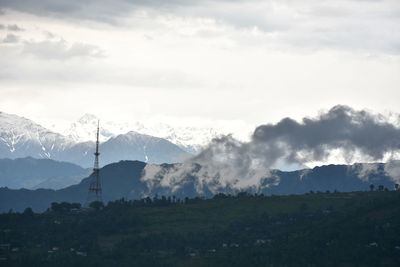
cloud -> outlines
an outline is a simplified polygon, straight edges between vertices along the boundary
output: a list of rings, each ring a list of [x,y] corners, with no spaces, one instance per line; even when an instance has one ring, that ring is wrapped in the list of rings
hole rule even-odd
[[[11,24],[8,25],[0,24],[0,30],[8,29],[6,30],[11,31],[24,31],[24,29],[19,27],[19,26],[15,24],[11,25]]]
[[[327,49],[358,50],[363,52],[396,54],[400,53],[398,32],[400,23],[400,6],[396,0],[380,1],[360,1],[356,0],[342,1],[324,1],[302,0],[297,1],[281,0],[254,0],[246,1],[242,0],[232,1],[221,0],[213,1],[192,1],[174,0],[169,1],[155,0],[115,0],[87,1],[83,2],[62,0],[58,1],[42,0],[32,2],[19,0],[0,0],[0,5],[7,8],[42,16],[56,17],[60,19],[93,21],[121,26],[132,18],[145,14],[150,17],[156,17],[160,15],[187,18],[205,18],[215,21],[218,25],[229,26],[251,35],[255,29],[262,33],[256,36],[254,42],[263,43],[267,46],[274,46],[281,50],[299,48],[311,50]],[[248,36],[244,40],[250,40]]]
[[[257,127],[253,135],[252,142],[257,145],[266,146],[281,144],[285,149],[286,153],[285,157],[290,161],[301,162],[326,160],[330,155],[332,150],[339,148],[343,150],[347,158],[351,161],[356,152],[369,157],[374,160],[381,160],[389,152],[400,149],[400,129],[393,124],[385,121],[385,118],[381,115],[375,115],[365,111],[357,111],[347,106],[335,106],[327,112],[314,119],[304,118],[301,123],[289,118],[285,118],[275,125],[270,124]]]
[[[400,183],[400,161],[398,160],[390,160],[385,166],[385,170],[386,174],[390,177],[395,181],[398,183]]]
[[[251,141],[247,142],[240,142],[229,136],[224,136],[214,139],[212,143],[199,154],[178,167],[162,171],[161,177],[167,181],[180,181],[190,177],[196,177],[203,183],[221,185],[225,186],[229,185],[235,189],[257,187],[271,174],[269,170],[281,162],[302,165],[310,162],[327,160],[335,150],[340,149],[345,159],[349,161],[353,160],[356,153],[361,153],[365,158],[377,161],[383,160],[388,153],[394,153],[400,150],[400,128],[386,120],[385,116],[378,114],[373,114],[364,110],[355,110],[347,106],[338,105],[314,118],[303,118],[300,123],[290,118],[286,118],[275,124],[261,125],[255,129]],[[158,174],[152,169],[149,173],[145,173],[144,180],[153,180]],[[393,164],[387,171],[397,175],[399,168]],[[362,169],[361,176],[375,168],[372,164],[369,169]]]
[[[59,17],[65,17],[78,19],[99,21],[109,23],[114,23],[118,18],[128,14],[134,10],[141,8],[153,8],[160,9],[170,6],[174,6],[184,4],[185,1],[174,0],[170,1],[160,1],[130,0],[126,1],[122,0],[103,0],[95,1],[93,0],[85,1],[85,3],[73,1],[63,0],[54,1],[48,0],[40,0],[35,2],[20,0],[0,0],[0,5],[1,7],[42,16]]]
[[[39,58],[48,59],[58,60],[62,60],[74,58],[100,58],[105,56],[104,51],[97,46],[83,43],[74,43],[70,44],[64,40],[51,41],[49,40],[45,40],[43,41],[26,41],[24,44],[23,53],[30,54],[35,56]]]
[[[7,35],[2,41],[2,43],[16,43],[20,40],[19,36],[12,34],[7,34]]]
[[[254,170],[262,170],[270,168],[281,162],[303,166],[308,163],[318,161],[327,161],[339,149],[343,158],[349,163],[353,162],[360,154],[364,160],[382,161],[390,153],[400,150],[400,128],[394,124],[387,121],[386,117],[380,114],[376,114],[363,110],[355,110],[348,106],[338,105],[314,118],[304,118],[299,122],[290,118],[285,118],[275,124],[268,124],[259,126],[255,129],[250,142],[238,142],[228,135],[215,140],[208,147],[192,160],[200,164],[215,164],[220,167],[226,164],[233,168],[237,168],[237,176],[242,177]]]
[[[14,24],[12,25],[8,25],[7,28],[9,31],[24,31],[24,29],[20,28],[18,25]]]

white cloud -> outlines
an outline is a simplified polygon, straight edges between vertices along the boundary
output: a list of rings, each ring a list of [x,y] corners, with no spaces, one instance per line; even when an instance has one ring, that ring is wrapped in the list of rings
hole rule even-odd
[[[25,30],[19,34],[22,41],[12,44],[0,44],[0,109],[30,117],[72,120],[87,112],[116,118],[135,119],[165,118],[198,124],[202,121],[209,121],[218,127],[227,127],[221,121],[233,121],[250,125],[276,121],[285,116],[300,118],[337,104],[346,104],[359,108],[367,107],[381,112],[388,108],[398,112],[400,59],[399,54],[399,22],[400,6],[397,1],[315,1],[311,0],[291,1],[167,1],[90,1],[83,7],[80,2],[43,0],[28,3],[0,0],[5,12],[0,18],[0,25],[17,25]],[[42,96],[35,99],[36,106],[29,105],[22,107],[21,103],[29,103],[31,93]],[[3,28],[4,38],[8,33]]]

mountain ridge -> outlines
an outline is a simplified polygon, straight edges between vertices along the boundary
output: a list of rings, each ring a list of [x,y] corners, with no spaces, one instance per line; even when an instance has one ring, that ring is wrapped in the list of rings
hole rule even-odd
[[[145,123],[137,121],[130,123],[117,123],[109,121],[102,121],[102,126],[100,130],[100,140],[104,141],[121,134],[125,134],[131,131],[156,137],[165,139],[177,145],[182,149],[189,153],[193,154],[197,153],[213,139],[219,135],[215,129],[208,127],[203,128],[195,127],[174,127],[165,123]],[[75,122],[74,122],[65,130],[59,132],[72,139],[81,142],[92,140],[92,133],[95,132],[99,118],[92,114],[86,113]]]
[[[8,159],[0,159],[0,186],[15,189],[19,189],[24,188],[28,189],[41,188],[45,188],[60,189],[79,182],[90,174],[90,170],[68,162],[60,162],[49,159],[36,159],[32,157],[24,157],[26,158]]]
[[[66,161],[86,167],[90,167],[93,162],[93,155],[95,145],[93,141],[77,142],[70,136],[66,136],[52,131],[26,118],[11,114],[0,112],[0,158],[8,158],[12,159],[21,158],[29,156],[37,158],[44,158],[53,159],[59,161]],[[110,137],[108,140],[100,144],[101,149],[105,152],[100,164],[104,165],[121,160],[140,160],[155,163],[161,163],[166,162],[171,163],[180,161],[189,156],[190,154],[167,140],[161,141],[161,138],[134,132],[126,133]],[[124,149],[125,153],[122,156],[110,143],[116,146]],[[95,137],[95,131],[93,131],[93,140]],[[121,139],[121,143],[116,142]],[[131,143],[127,142],[129,139]]]
[[[372,182],[376,188],[380,185],[390,189],[394,188],[395,179],[387,175],[384,169],[386,163],[379,163],[377,170],[361,177],[360,171],[352,165],[328,165],[302,170],[288,172],[276,170],[271,171],[271,176],[263,178],[257,188],[250,186],[246,188],[236,188],[231,184],[214,191],[214,180],[207,184],[194,175],[190,175],[181,180],[179,185],[160,180],[155,177],[150,181],[142,179],[147,163],[138,161],[121,161],[107,165],[100,170],[103,192],[103,198],[106,202],[122,198],[129,199],[137,199],[158,196],[174,196],[182,199],[186,197],[211,197],[218,193],[233,194],[243,191],[260,194],[273,195],[303,194],[311,191],[315,192],[336,191],[344,192],[355,191],[367,191]],[[39,189],[35,190],[13,190],[6,188],[0,188],[0,211],[6,211],[10,209],[19,210],[30,207],[37,211],[43,211],[48,208],[51,202],[77,202],[84,203],[86,198],[90,180],[93,176],[89,176],[77,184],[58,190]],[[175,164],[161,164],[161,168],[172,168]]]

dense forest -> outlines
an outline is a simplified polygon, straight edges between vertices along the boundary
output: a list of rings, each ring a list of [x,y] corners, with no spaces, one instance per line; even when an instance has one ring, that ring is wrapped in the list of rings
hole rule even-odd
[[[93,202],[90,208],[81,208],[80,204],[68,203],[53,203],[45,213],[34,213],[29,207],[22,213],[11,212],[0,214],[0,266],[188,266],[316,266],[348,267],[355,266],[400,266],[400,191],[382,191],[344,193],[334,192],[312,192],[302,195],[278,196],[250,195],[244,192],[234,196],[220,194],[210,199],[178,199],[174,197],[161,197],[127,201],[123,199],[104,204]]]

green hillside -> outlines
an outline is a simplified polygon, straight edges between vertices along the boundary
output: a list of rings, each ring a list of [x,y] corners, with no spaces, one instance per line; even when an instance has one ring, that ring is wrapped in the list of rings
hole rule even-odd
[[[195,266],[336,266],[400,266],[400,192],[375,192],[333,193],[315,193],[303,195],[283,196],[253,196],[242,193],[235,197],[220,195],[208,200],[196,199],[177,200],[172,198],[145,199],[140,201],[115,201],[98,210],[80,210],[69,204],[52,205],[53,209],[41,214],[33,214],[29,209],[22,213],[9,213],[0,215],[0,266]]]

